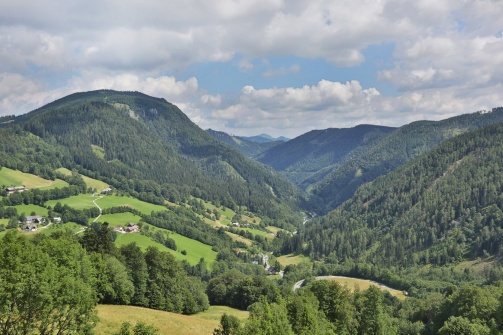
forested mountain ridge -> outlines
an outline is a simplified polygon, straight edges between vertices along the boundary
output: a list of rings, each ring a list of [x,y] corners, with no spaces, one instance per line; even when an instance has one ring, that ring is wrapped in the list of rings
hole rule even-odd
[[[306,190],[313,184],[320,180],[328,173],[350,153],[357,148],[371,143],[394,130],[396,128],[370,125],[360,125],[353,128],[332,128],[321,130],[314,130],[299,136],[289,141],[271,148],[260,155],[257,160],[263,163],[271,166],[276,170],[282,173],[302,189]]]
[[[105,180],[118,189],[122,189],[151,202],[162,202],[162,198],[185,198],[191,195],[223,204],[228,207],[245,206],[250,210],[272,217],[289,218],[289,205],[294,205],[297,200],[297,191],[293,185],[271,169],[249,159],[230,147],[217,141],[192,122],[175,106],[162,99],[153,98],[137,92],[118,92],[106,90],[72,94],[16,119],[0,128],[2,164],[16,169],[25,170],[30,166],[39,170],[63,167],[78,169],[83,174]],[[27,141],[26,137],[34,137],[36,141]]]
[[[235,148],[248,157],[254,158],[263,152],[273,147],[283,143],[283,141],[276,141],[258,142],[249,140],[243,137],[236,136],[230,135],[224,132],[209,129],[205,131],[219,141],[227,144]]]
[[[320,181],[312,188],[309,201],[310,207],[320,213],[324,213],[335,208],[351,197],[359,186],[395,169],[409,160],[426,152],[443,141],[466,132],[503,121],[503,108],[499,107],[489,112],[478,112],[454,117],[440,121],[418,121],[401,127],[367,146],[362,146],[351,152],[344,161],[337,165]]]
[[[478,257],[501,256],[503,251],[503,122],[479,130],[463,134],[444,142],[434,149],[414,159],[392,172],[360,187],[354,196],[340,207],[322,218],[314,220],[301,229],[298,235],[286,240],[283,252],[305,252],[317,258],[327,258],[337,262],[352,261],[384,268],[408,268],[430,264],[443,265]]]

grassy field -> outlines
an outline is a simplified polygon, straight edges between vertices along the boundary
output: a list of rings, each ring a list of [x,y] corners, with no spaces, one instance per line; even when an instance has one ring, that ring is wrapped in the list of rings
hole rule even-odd
[[[216,258],[216,253],[212,251],[210,246],[205,245],[197,241],[186,238],[177,234],[171,233],[169,238],[173,238],[176,242],[178,251],[170,249],[146,236],[142,235],[139,233],[131,233],[127,234],[118,234],[115,244],[118,246],[125,245],[134,242],[145,251],[150,246],[154,246],[160,250],[171,253],[177,260],[187,260],[192,266],[199,262],[200,258],[204,257],[208,264],[212,264]],[[187,255],[182,255],[181,250],[187,250]],[[192,242],[185,241],[181,243],[182,240],[188,240]],[[205,246],[203,248],[199,245]],[[203,252],[200,250],[206,251],[208,252]],[[190,244],[190,247],[187,245]]]
[[[37,232],[45,235],[49,235],[56,232],[63,232],[67,230],[69,230],[74,233],[78,232],[79,231],[83,228],[83,226],[73,222],[69,222],[67,223],[54,223],[49,226],[49,227],[42,229],[38,229]]]
[[[79,209],[80,210],[86,208],[90,208],[95,207],[93,200],[96,199],[96,198],[89,194],[79,194],[81,195],[73,196],[68,198],[56,200],[51,200],[46,202],[46,206],[50,206],[53,208],[59,202],[63,205],[67,205],[75,209]]]
[[[90,187],[97,190],[97,192],[101,192],[104,189],[108,188],[109,186],[108,184],[99,180],[91,178],[86,176],[82,176],[82,177],[88,188]],[[60,168],[55,171],[57,171],[66,175],[71,175],[71,171],[65,168]]]
[[[273,226],[268,226],[267,225],[266,230],[276,235],[279,231],[288,232],[284,229]]]
[[[141,321],[147,324],[151,324],[158,328],[160,334],[167,335],[173,334],[180,335],[211,335],[214,329],[218,327],[221,315],[224,313],[235,316],[242,320],[247,318],[248,312],[241,311],[226,307],[212,306],[208,311],[190,316],[131,306],[99,305],[97,308],[100,321],[95,329],[96,335],[110,335],[119,331],[122,321],[130,322],[133,326],[136,322]]]
[[[44,179],[35,175],[21,172],[21,171],[14,170],[4,167],[0,171],[0,185],[11,186],[20,186],[22,185],[29,189],[33,188],[48,189],[63,187],[69,185],[65,181],[58,179],[53,181]]]
[[[142,201],[134,198],[121,196],[110,195],[106,196],[98,200],[97,198],[96,203],[103,209],[121,206],[127,206],[138,210],[144,214],[151,214],[151,212],[155,212],[164,211],[168,209],[163,206],[153,204]]]
[[[226,232],[227,235],[230,236],[233,241],[236,241],[241,242],[248,246],[252,246],[253,245],[253,241],[250,240],[241,236],[230,232]]]
[[[344,277],[340,277],[336,278],[330,278],[326,280],[334,281],[342,285],[346,286],[352,290],[358,289],[363,290],[369,289],[368,288],[373,285],[390,292],[390,294],[402,300],[406,298],[406,297],[403,291],[383,287],[369,280],[360,279],[356,278]]]
[[[273,239],[275,236],[273,234],[255,229],[251,228],[243,228],[239,227],[238,229],[246,231],[248,231],[254,235],[262,236],[268,239]]]
[[[122,213],[110,214],[102,215],[98,220],[98,222],[107,222],[112,226],[117,226],[119,225],[124,226],[128,224],[126,223],[132,222],[136,224],[141,220],[141,217],[128,212],[124,213]],[[93,217],[90,221],[92,222],[94,219]]]
[[[23,213],[26,215],[24,216],[30,216],[32,212],[35,212],[37,216],[41,216],[45,217],[48,215],[48,211],[46,208],[36,205],[19,205],[17,206],[13,206],[11,207],[16,208],[17,212],[19,215]]]
[[[197,264],[201,258],[205,258],[205,260],[210,266],[216,259],[217,252],[213,251],[211,246],[205,244],[195,240],[186,237],[171,231],[153,226],[148,224],[144,224],[149,227],[149,232],[154,232],[158,230],[169,232],[169,237],[173,239],[176,243],[177,247],[177,253],[185,259],[191,264]],[[188,254],[184,256],[180,253],[182,250],[186,250]],[[172,252],[174,250],[168,249]]]
[[[309,261],[309,259],[302,255],[298,255],[291,254],[287,255],[284,255],[277,258],[278,262],[283,266],[292,265],[297,265],[305,261]]]

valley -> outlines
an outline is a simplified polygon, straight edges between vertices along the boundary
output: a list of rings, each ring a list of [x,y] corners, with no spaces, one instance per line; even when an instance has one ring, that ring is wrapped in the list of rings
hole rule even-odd
[[[313,334],[365,334],[364,325],[376,324],[378,334],[442,334],[459,322],[480,334],[495,334],[503,328],[499,315],[502,308],[503,184],[503,108],[495,108],[489,113],[474,113],[434,122],[417,122],[397,128],[363,125],[352,128],[313,131],[288,141],[255,142],[221,133],[201,130],[173,104],[140,93],[102,90],[71,95],[0,125],[0,253],[0,278],[9,277],[11,267],[23,278],[36,278],[41,292],[15,316],[21,326],[36,304],[60,310],[81,310],[89,321],[73,316],[74,332],[82,332],[99,318],[96,334],[115,334],[124,321],[140,321],[156,326],[162,334],[176,328],[178,333],[210,334],[223,327],[236,327],[228,334],[253,335],[255,330],[282,325],[285,334],[305,334],[299,330],[309,324]],[[31,328],[58,322],[38,314],[41,321],[29,324]],[[7,291],[22,287],[13,279],[5,279]],[[16,303],[25,303],[30,292],[22,291]],[[53,299],[55,287],[63,293],[64,299]],[[307,285],[295,292],[291,288],[300,281]]]

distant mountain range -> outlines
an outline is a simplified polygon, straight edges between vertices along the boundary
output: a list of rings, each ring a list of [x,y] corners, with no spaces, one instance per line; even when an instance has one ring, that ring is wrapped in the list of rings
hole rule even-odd
[[[254,141],[249,138],[230,135],[224,132],[209,129],[205,131],[216,139],[233,147],[238,150],[245,155],[251,158],[255,158],[263,152],[284,142],[280,140],[272,141],[267,140],[261,141]],[[257,138],[263,138],[259,136]]]
[[[261,143],[273,142],[280,141],[285,142],[289,140],[288,138],[282,136],[277,138],[273,138],[273,137],[267,134],[259,134],[261,135],[251,136],[247,137],[243,136],[241,138],[254,142]]]
[[[230,144],[250,157],[270,166],[287,177],[307,194],[308,199],[308,208],[322,214],[334,209],[353,196],[359,186],[395,169],[411,159],[424,153],[445,140],[469,131],[474,130],[503,121],[503,108],[496,108],[489,112],[479,112],[462,115],[440,121],[419,121],[397,128],[368,125],[362,125],[351,128],[341,129],[333,128],[311,131],[286,142],[272,142],[271,147],[254,148],[253,153],[243,144]],[[218,138],[224,138],[222,133]]]

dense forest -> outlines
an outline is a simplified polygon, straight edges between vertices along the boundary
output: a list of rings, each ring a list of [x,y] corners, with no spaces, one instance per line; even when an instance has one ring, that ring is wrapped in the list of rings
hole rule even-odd
[[[258,156],[257,160],[272,167],[286,176],[298,186],[304,190],[308,190],[315,184],[328,174],[335,166],[343,161],[345,157],[358,148],[369,146],[383,136],[391,132],[396,128],[370,125],[360,125],[355,127],[343,129],[333,128],[311,131],[270,149]]]
[[[134,92],[98,91],[71,95],[23,116],[0,118],[0,165],[52,180],[62,179],[66,186],[43,190],[35,188],[10,194],[3,188],[0,192],[0,213],[2,236],[0,240],[0,333],[5,334],[91,334],[97,321],[96,304],[130,305],[192,315],[208,309],[210,305],[223,305],[250,312],[246,321],[224,313],[213,335],[288,334],[426,334],[503,334],[503,269],[501,262],[503,239],[503,138],[502,107],[486,114],[475,113],[438,122],[418,122],[396,129],[368,126],[330,132],[310,132],[306,143],[294,140],[275,146],[271,151],[293,142],[293,148],[268,157],[304,181],[324,178],[323,187],[314,188],[310,202],[321,199],[318,208],[325,210],[340,205],[325,216],[303,220],[298,206],[310,211],[314,205],[302,201],[298,188],[270,168],[254,161],[196,127],[179,109],[165,101]],[[94,194],[96,190],[86,185],[83,175],[112,185],[116,196],[131,196],[159,206],[164,210],[145,213],[127,206],[77,209],[59,202],[69,197]],[[16,206],[44,206],[49,216],[60,216],[63,224],[72,223],[84,228],[77,234],[68,230],[50,234],[20,234],[17,229],[27,213],[17,213]],[[116,246],[117,233],[107,222],[91,222],[94,217],[125,212],[138,218],[142,235],[168,248],[164,251],[131,243]],[[177,260],[170,251],[178,250],[175,233],[204,245],[215,254],[210,262],[204,258],[192,263]],[[401,300],[373,286],[366,290],[350,288],[319,276],[347,276],[376,280],[407,293]],[[261,215],[254,227],[262,236],[240,227],[212,225],[223,208],[234,209],[232,220],[240,221],[245,212]],[[305,261],[295,265],[281,266],[278,256],[302,254]],[[154,328],[139,322],[132,330],[136,334],[157,334]],[[131,334],[130,324],[124,324],[117,334]],[[264,237],[266,227],[275,225],[274,236]],[[341,151],[334,152],[330,147],[339,140]],[[64,166],[71,175],[56,171]],[[248,239],[248,245],[235,237]],[[302,288],[293,289],[301,281]]]
[[[245,206],[250,210],[283,222],[296,222],[291,208],[299,204],[298,193],[293,185],[274,171],[247,158],[234,149],[219,142],[195,125],[175,106],[165,101],[134,92],[95,91],[70,95],[30,113],[18,117],[0,129],[0,163],[4,166],[49,177],[55,168],[64,167],[104,181],[141,199],[161,204],[166,198],[174,202],[193,196],[225,205],[230,208]]]
[[[312,187],[309,204],[312,208],[320,213],[324,213],[335,208],[353,196],[358,187],[392,171],[411,159],[427,152],[445,140],[461,134],[465,132],[474,130],[503,121],[503,108],[494,108],[491,112],[487,113],[480,112],[453,117],[442,121],[418,121],[401,127],[386,136],[382,137],[368,146],[359,147],[350,153],[346,158],[321,180]]]
[[[313,257],[333,264],[360,263],[362,273],[373,271],[375,276],[379,269],[407,270],[428,265],[441,266],[457,263],[461,260],[501,256],[503,207],[503,174],[501,168],[503,164],[503,124],[498,124],[473,132],[467,133],[446,141],[433,150],[411,161],[395,171],[359,188],[354,197],[326,216],[312,221],[295,235],[284,239],[283,252],[303,252]]]

